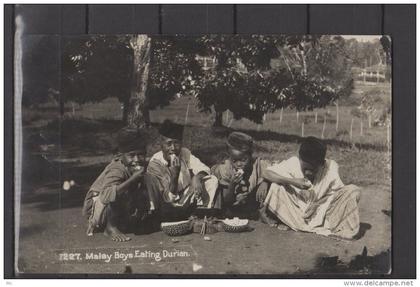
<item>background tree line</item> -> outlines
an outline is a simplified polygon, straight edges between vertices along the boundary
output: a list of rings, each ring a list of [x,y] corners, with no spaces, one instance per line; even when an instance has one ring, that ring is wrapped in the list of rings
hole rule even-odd
[[[140,127],[150,124],[149,110],[168,105],[178,96],[195,96],[201,112],[216,112],[215,126],[221,125],[223,111],[230,110],[236,119],[244,117],[258,123],[262,122],[264,114],[283,108],[291,108],[301,111],[325,106],[338,98],[350,96],[353,85],[351,68],[381,63],[390,65],[390,43],[388,37],[376,42],[359,42],[353,39],[347,40],[340,36],[288,36],[254,35],[250,36],[230,35],[204,35],[199,37],[130,35],[112,36],[96,35],[98,36],[64,38],[59,44],[47,37],[38,39],[24,61],[24,73],[30,74],[31,81],[24,82],[24,105],[31,106],[54,99],[60,104],[62,114],[66,101],[82,104],[89,102],[99,102],[109,97],[117,97],[124,108],[122,120],[129,126]],[[61,63],[60,76],[57,80],[57,67]],[[58,47],[63,48],[59,54]]]

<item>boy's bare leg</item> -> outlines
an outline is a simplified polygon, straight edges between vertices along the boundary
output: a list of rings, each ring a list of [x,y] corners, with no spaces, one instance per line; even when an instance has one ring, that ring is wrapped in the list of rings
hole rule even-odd
[[[104,231],[104,235],[111,238],[113,241],[122,242],[128,241],[132,239],[131,238],[122,233],[117,227],[116,220],[116,215],[115,208],[111,207],[111,203],[107,208],[107,216],[106,225]]]
[[[260,220],[264,223],[268,224],[271,227],[276,227],[278,224],[278,222],[274,219],[269,216],[267,211],[267,207],[268,206],[264,205],[259,209]]]
[[[280,221],[274,219],[270,217],[267,211],[267,207],[265,206],[263,206],[260,210],[259,208],[260,220],[263,222],[267,224],[271,227],[275,227],[280,230],[285,231],[291,230],[291,228]]]
[[[261,221],[267,224],[271,227],[275,227],[280,230],[285,231],[291,230],[291,228],[280,221],[278,220],[276,220],[270,217],[267,211],[267,207],[268,206],[264,205],[259,209],[260,219]]]

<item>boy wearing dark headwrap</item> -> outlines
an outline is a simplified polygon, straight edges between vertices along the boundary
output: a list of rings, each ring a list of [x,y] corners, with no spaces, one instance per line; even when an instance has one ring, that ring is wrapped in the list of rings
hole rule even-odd
[[[323,235],[351,239],[358,233],[360,224],[359,220],[358,205],[360,193],[355,185],[344,185],[339,176],[337,162],[326,158],[326,146],[322,141],[314,137],[307,137],[301,144],[298,155],[268,168],[265,174],[265,178],[272,183],[265,202],[265,207],[279,220],[287,226],[296,231],[312,232]]]
[[[162,124],[159,131],[161,137],[160,142],[161,150],[152,156],[148,166],[145,181],[150,201],[151,210],[156,212],[159,211],[160,215],[164,214],[172,213],[173,218],[187,216],[192,207],[197,205],[206,208],[211,208],[218,183],[216,178],[210,174],[210,169],[196,157],[186,148],[182,146],[183,130],[183,126],[172,122],[166,119]]]
[[[263,177],[263,172],[269,163],[253,155],[254,144],[252,137],[242,132],[232,132],[228,137],[227,142],[227,146],[229,157],[222,164],[218,164],[212,167],[212,173],[219,179],[219,189],[222,201],[221,206],[222,209],[235,209],[243,207],[256,208],[264,201],[268,188],[268,184]]]
[[[110,237],[114,241],[127,241],[131,239],[120,231],[127,231],[131,228],[136,228],[142,216],[147,211],[147,198],[144,193],[143,177],[145,170],[145,162],[146,146],[143,139],[135,132],[123,131],[118,136],[118,150],[111,162],[105,168],[92,185],[86,195],[83,208],[83,214],[88,218],[88,226],[87,235],[91,237],[96,230],[103,230],[105,235]]]

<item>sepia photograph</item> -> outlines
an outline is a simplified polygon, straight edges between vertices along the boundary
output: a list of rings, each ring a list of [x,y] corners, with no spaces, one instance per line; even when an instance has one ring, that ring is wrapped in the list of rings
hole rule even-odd
[[[115,274],[208,276],[277,275],[305,276],[350,274],[383,275],[391,273],[392,197],[392,75],[391,36],[379,35],[205,34],[196,36],[139,34],[91,35],[23,35],[15,47],[15,73],[17,81],[15,95],[15,274]]]

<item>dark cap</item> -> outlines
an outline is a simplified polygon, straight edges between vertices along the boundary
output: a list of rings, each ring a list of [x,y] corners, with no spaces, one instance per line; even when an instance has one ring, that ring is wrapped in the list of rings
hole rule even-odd
[[[163,136],[172,139],[176,139],[182,141],[184,129],[184,126],[181,125],[173,122],[170,120],[166,119],[161,125],[159,129],[159,133]]]
[[[304,140],[301,144],[299,150],[299,157],[304,161],[309,163],[313,165],[319,165],[323,163],[325,159],[326,153],[326,145],[319,139],[315,137],[308,137],[304,139]]]
[[[228,136],[227,143],[228,147],[237,150],[244,152],[248,152],[252,151],[253,147],[253,138],[250,136],[244,133],[240,132],[233,132]]]
[[[118,134],[118,138],[117,140],[118,146],[117,148],[118,152],[122,153],[126,153],[132,151],[139,151],[142,153],[146,154],[146,149],[147,143],[144,137],[141,136],[138,132],[132,131],[122,131]]]

